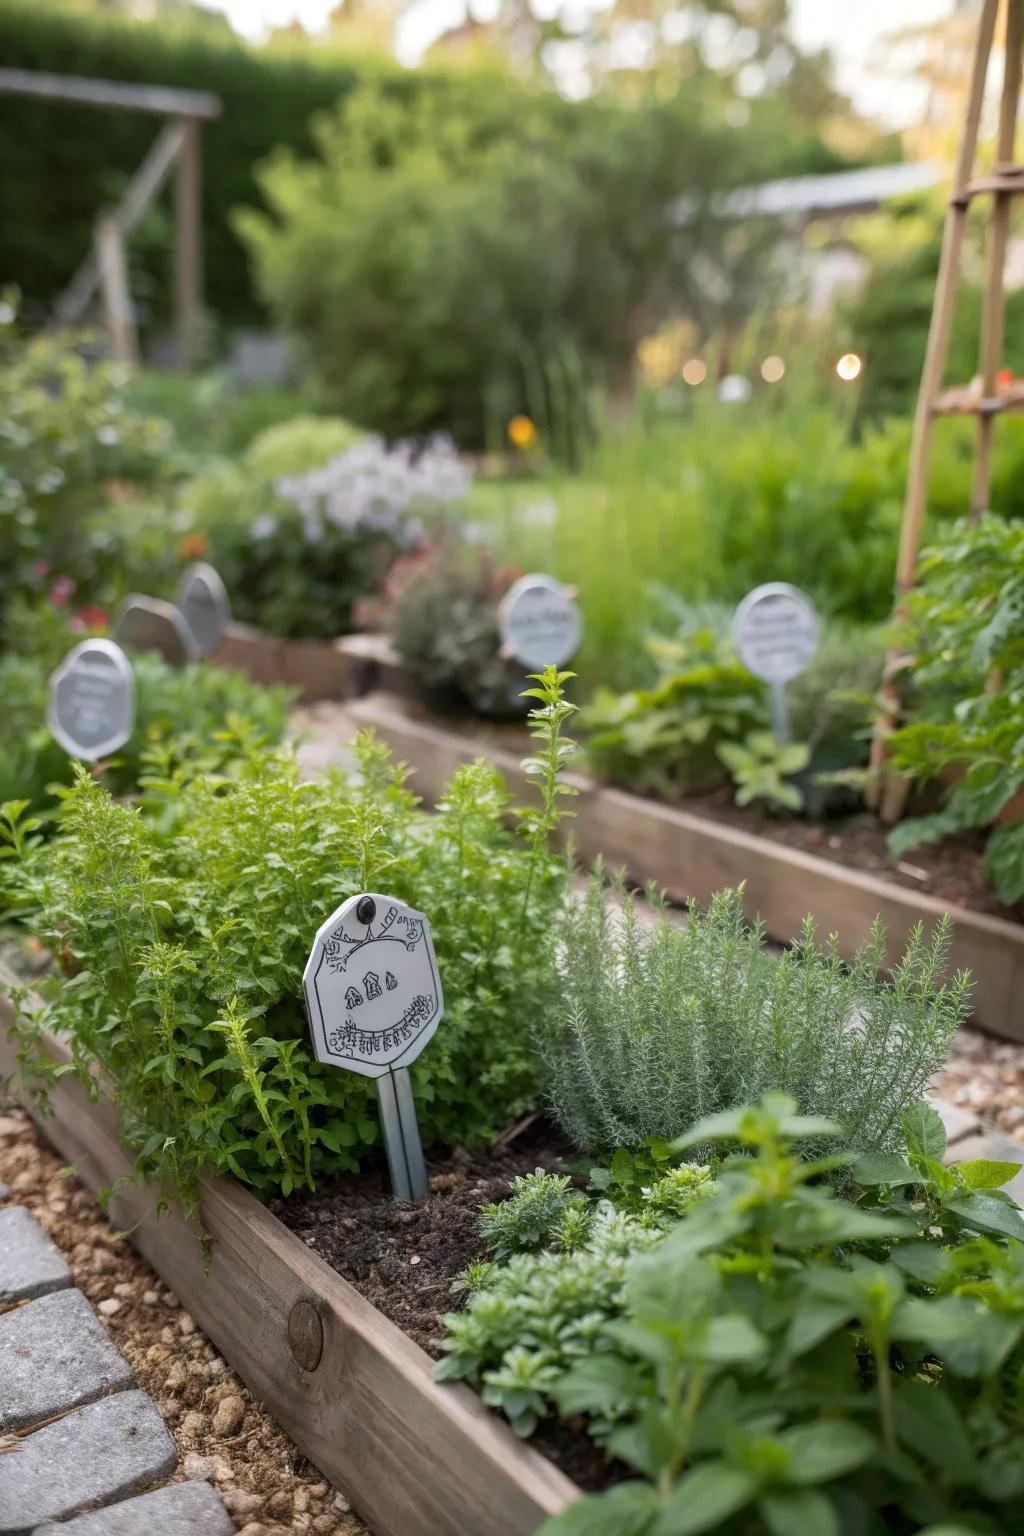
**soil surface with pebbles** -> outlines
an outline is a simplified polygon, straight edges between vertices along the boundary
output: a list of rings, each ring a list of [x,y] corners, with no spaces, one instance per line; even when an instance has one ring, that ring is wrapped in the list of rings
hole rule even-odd
[[[944,1071],[936,1078],[933,1089],[936,1094],[965,1109],[973,1112],[989,1125],[997,1127],[1018,1142],[1024,1144],[1024,1045],[1002,1041],[974,1029],[965,1028],[959,1032]]]
[[[177,1300],[132,1249],[125,1235],[115,1232],[92,1195],[63,1166],[20,1109],[0,1097],[0,1179],[10,1187],[10,1199],[27,1207],[70,1264],[74,1283],[86,1294],[132,1367],[139,1386],[152,1396],[176,1443],[180,1462],[172,1481],[199,1479],[212,1481],[243,1536],[280,1536],[305,1531],[320,1536],[368,1536],[348,1505],[295,1446],[229,1369]]]

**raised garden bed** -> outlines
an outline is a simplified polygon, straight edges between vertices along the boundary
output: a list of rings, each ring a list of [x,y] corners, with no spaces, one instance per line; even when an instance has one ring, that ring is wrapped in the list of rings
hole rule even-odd
[[[383,686],[401,694],[408,688],[401,663],[384,637],[361,633],[326,639],[296,639],[276,636],[250,626],[231,623],[219,649],[211,658],[217,665],[241,671],[258,683],[269,685],[280,684],[296,689],[301,702],[307,703],[325,699],[346,699]]]
[[[50,1116],[36,1116],[43,1132],[91,1190],[112,1189],[110,1215],[198,1322],[222,1355],[309,1459],[344,1492],[379,1536],[527,1536],[578,1494],[575,1485],[541,1454],[520,1442],[467,1388],[434,1384],[430,1358],[234,1179],[207,1179],[201,1189],[201,1217],[210,1244],[206,1255],[196,1232],[176,1210],[158,1217],[156,1193],[131,1179],[131,1163],[118,1139],[115,1110],[108,1102],[91,1103],[80,1084],[66,1076],[55,1085]],[[15,1048],[6,1035],[11,1006],[0,998],[0,1077],[16,1070]],[[58,1061],[69,1061],[68,1048],[49,1036],[45,1048]]]
[[[890,955],[901,954],[911,931],[919,921],[931,926],[949,910],[953,923],[951,965],[970,968],[974,978],[974,1019],[987,1030],[1024,1041],[1024,926],[1004,917],[949,904],[914,889],[721,820],[600,785],[581,775],[569,776],[581,793],[572,803],[574,840],[584,861],[603,855],[609,866],[623,868],[636,884],[653,881],[675,899],[706,902],[716,890],[745,883],[745,911],[762,919],[770,937],[786,942],[810,912],[822,930],[838,932],[843,953],[850,956],[868,935],[875,916],[880,916],[888,929]],[[526,779],[518,763],[522,754],[472,726],[434,720],[390,692],[380,692],[350,701],[345,714],[354,725],[372,728],[400,759],[416,770],[414,788],[432,804],[459,763],[482,755],[497,766],[515,792],[523,789]]]

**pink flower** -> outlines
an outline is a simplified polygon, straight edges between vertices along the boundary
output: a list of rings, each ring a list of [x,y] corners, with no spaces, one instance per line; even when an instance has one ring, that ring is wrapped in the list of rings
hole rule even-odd
[[[53,607],[62,608],[66,606],[75,589],[75,582],[71,577],[61,576],[54,581],[49,594],[49,601]]]

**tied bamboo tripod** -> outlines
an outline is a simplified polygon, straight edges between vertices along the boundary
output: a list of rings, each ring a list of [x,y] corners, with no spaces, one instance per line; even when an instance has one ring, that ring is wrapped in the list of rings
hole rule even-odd
[[[936,416],[973,414],[977,419],[977,445],[970,508],[972,521],[988,508],[994,419],[1005,411],[1024,411],[1024,384],[1016,381],[1000,390],[999,375],[1005,316],[1005,267],[1012,197],[1024,193],[1024,165],[1013,163],[1024,50],[1024,0],[983,0],[972,66],[965,120],[955,163],[925,357],[914,422],[896,575],[897,614],[914,582],[926,503],[932,429]],[[969,207],[976,197],[992,196],[979,361],[980,384],[942,389]],[[868,785],[867,800],[887,822],[898,819],[909,787],[905,781],[884,773],[886,739],[896,723],[900,701],[896,675],[905,659],[892,651],[888,657],[882,691],[882,706],[872,747],[871,767],[876,775]],[[1005,13],[1004,69],[996,139],[996,160],[990,174],[973,175],[986,82],[1000,9]]]

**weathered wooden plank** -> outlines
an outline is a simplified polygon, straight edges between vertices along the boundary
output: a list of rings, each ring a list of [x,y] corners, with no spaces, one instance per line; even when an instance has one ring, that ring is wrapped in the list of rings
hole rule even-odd
[[[824,931],[838,933],[841,950],[848,957],[867,937],[875,917],[880,916],[888,929],[890,958],[901,953],[916,923],[935,924],[948,910],[938,900],[723,823],[574,776],[581,795],[571,803],[573,835],[581,857],[589,861],[602,854],[610,867],[621,867],[640,885],[652,880],[676,899],[706,902],[715,890],[744,883],[747,914],[761,917],[772,939],[789,940],[810,912]],[[416,773],[411,786],[432,803],[459,763],[486,756],[521,793],[528,785],[516,755],[477,736],[428,722],[392,695],[376,694],[352,701],[346,711],[356,725],[372,727]],[[969,968],[974,976],[973,1006],[976,1020],[986,1028],[1010,1038],[1024,1039],[1024,927],[996,917],[959,908],[952,911],[951,966]]]
[[[437,1385],[428,1356],[303,1244],[236,1181],[217,1178],[203,1183],[201,1217],[212,1246],[208,1273],[196,1232],[177,1211],[158,1218],[154,1192],[138,1183],[122,1184],[110,1200],[110,1217],[167,1283],[230,1364],[314,1464],[344,1492],[379,1536],[531,1536],[544,1520],[578,1495],[575,1486],[541,1455],[520,1442],[467,1388]],[[115,1112],[109,1103],[90,1104],[79,1082],[64,1077],[54,1089],[52,1117],[38,1118],[39,1127],[90,1188],[109,1188],[131,1173],[130,1161],[117,1139]],[[11,1006],[0,998],[0,1078],[15,1069],[15,1049],[5,1034]],[[67,1049],[51,1040],[52,1054],[66,1061]]]
[[[127,84],[96,78],[72,76],[10,68],[0,68],[0,93],[23,95],[77,104],[110,107],[202,120],[213,120],[221,116],[222,102],[214,93],[141,84]]]
[[[267,685],[283,684],[297,689],[302,702],[313,702],[323,698],[345,699],[352,690],[353,661],[337,648],[334,640],[290,639],[268,634],[249,626],[234,623],[229,625],[224,641],[211,659],[219,665],[242,671],[254,681]]]

